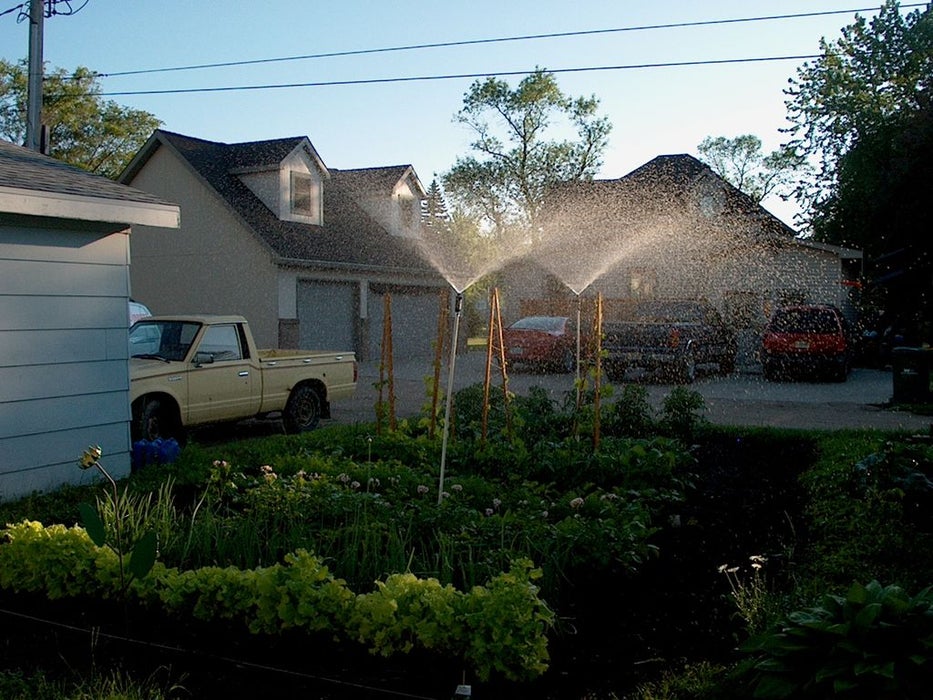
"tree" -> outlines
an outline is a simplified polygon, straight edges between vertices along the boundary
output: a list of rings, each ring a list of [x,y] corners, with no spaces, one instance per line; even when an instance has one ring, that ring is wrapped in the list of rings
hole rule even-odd
[[[426,197],[422,202],[422,221],[424,228],[435,233],[449,232],[451,219],[444,194],[438,180],[434,179],[427,191]]]
[[[892,123],[919,112],[929,103],[933,60],[933,17],[930,10],[902,15],[897,0],[887,0],[871,23],[857,14],[855,23],[841,30],[842,37],[836,42],[820,41],[821,57],[800,67],[786,92],[790,139],[787,146],[800,156],[816,160],[818,164],[813,176],[798,186],[798,198],[816,222],[831,212],[844,156],[858,144],[889,128]]]
[[[787,199],[789,195],[788,191],[802,165],[801,161],[791,149],[780,148],[767,155],[763,155],[761,139],[748,133],[731,139],[722,136],[705,138],[697,147],[700,158],[724,179],[758,203],[773,193]]]
[[[898,1],[887,0],[871,23],[859,16],[853,25],[843,28],[838,42],[821,42],[822,57],[801,67],[786,93],[791,139],[788,146],[820,163],[812,178],[798,186],[798,199],[806,204],[815,239],[863,249],[869,286],[867,292],[881,302],[887,314],[909,317],[916,330],[930,340],[929,331],[918,330],[933,319],[933,301],[930,297],[933,277],[933,246],[929,234],[929,196],[933,172],[933,10],[901,14]]]
[[[46,74],[43,84],[42,115],[44,124],[48,127],[49,155],[93,173],[116,178],[151,134],[162,122],[146,111],[128,108],[100,98],[97,78],[88,68],[79,67],[71,74],[60,68]],[[0,137],[15,143],[24,143],[26,128],[28,71],[25,63],[16,64],[0,59]]]
[[[553,75],[539,69],[522,80],[513,91],[505,81],[494,78],[474,82],[464,97],[462,108],[454,119],[469,127],[476,135],[470,147],[478,154],[458,158],[452,169],[443,176],[443,185],[450,200],[461,212],[471,214],[483,222],[484,228],[499,236],[518,230],[524,235],[538,230],[540,210],[545,191],[552,183],[592,178],[601,164],[611,126],[607,118],[596,116],[599,101],[595,98],[569,98],[561,92]],[[549,134],[570,128],[575,134],[575,139],[549,140]]]

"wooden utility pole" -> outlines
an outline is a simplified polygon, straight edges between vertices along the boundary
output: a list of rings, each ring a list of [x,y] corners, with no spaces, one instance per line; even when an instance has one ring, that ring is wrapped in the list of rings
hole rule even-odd
[[[28,78],[26,142],[25,147],[39,153],[42,149],[42,133],[41,110],[42,102],[44,69],[43,62],[43,31],[44,9],[45,0],[30,0]]]

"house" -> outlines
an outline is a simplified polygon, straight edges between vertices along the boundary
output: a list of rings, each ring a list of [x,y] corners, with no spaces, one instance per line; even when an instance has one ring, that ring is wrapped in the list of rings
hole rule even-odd
[[[853,294],[861,273],[861,252],[797,238],[794,231],[691,155],[660,155],[620,179],[565,183],[552,189],[545,204],[540,242],[532,247],[531,264],[514,264],[502,278],[510,319],[529,307],[529,301],[546,297],[572,299],[575,295],[594,296],[598,293],[611,302],[645,298],[678,297],[705,298],[718,307],[728,322],[754,347],[761,328],[776,305],[792,302],[819,302],[837,305],[852,318],[855,314]]]
[[[381,355],[386,295],[391,297],[391,326],[395,356],[430,356],[441,305],[449,302],[450,287],[419,249],[420,204],[426,191],[410,165],[345,171],[328,168],[306,136],[232,144],[212,142],[158,129],[123,173],[120,181],[181,204],[182,226],[175,232],[147,226],[134,231],[132,282],[135,295],[156,313],[200,311],[246,315],[261,347],[354,349],[359,359],[378,359]]]
[[[0,140],[0,387],[0,501],[90,478],[92,474],[80,471],[76,463],[89,444],[102,446],[106,468],[115,476],[125,475],[130,469],[130,416],[128,362],[128,301],[130,294],[130,227],[143,224],[168,229],[178,225],[179,208],[160,198],[80,170],[24,148]]]

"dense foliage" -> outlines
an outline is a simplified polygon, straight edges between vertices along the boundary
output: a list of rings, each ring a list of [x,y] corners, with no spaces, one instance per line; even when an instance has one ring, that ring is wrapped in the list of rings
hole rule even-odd
[[[153,115],[145,111],[128,108],[101,98],[99,82],[94,72],[83,66],[70,73],[60,68],[47,72],[43,79],[42,121],[48,128],[49,155],[93,173],[115,179],[161,122]],[[20,145],[25,139],[28,74],[25,63],[16,64],[0,59],[0,137]]]

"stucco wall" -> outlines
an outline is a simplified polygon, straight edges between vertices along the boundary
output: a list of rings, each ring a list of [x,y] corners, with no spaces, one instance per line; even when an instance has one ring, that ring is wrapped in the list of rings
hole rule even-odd
[[[100,444],[104,453],[104,463],[113,475],[126,475],[130,467],[128,368],[128,236],[123,232],[72,230],[37,222],[0,227],[0,437],[0,500],[94,478],[96,473],[79,471],[77,462],[86,447]]]
[[[243,314],[248,320],[257,343],[262,347],[277,347],[279,331],[278,281],[270,252],[223,202],[209,191],[189,169],[164,147],[154,153],[144,169],[128,184],[180,205],[182,226],[176,230],[137,226],[133,230],[132,241],[131,279],[133,296],[149,306],[155,314],[194,312]]]

